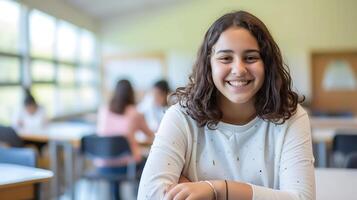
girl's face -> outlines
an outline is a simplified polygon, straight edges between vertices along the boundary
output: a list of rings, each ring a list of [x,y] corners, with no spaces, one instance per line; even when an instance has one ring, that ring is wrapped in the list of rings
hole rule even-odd
[[[153,91],[154,101],[156,105],[161,106],[166,106],[167,104],[167,94],[161,90],[157,88],[154,87]]]
[[[218,40],[212,49],[210,61],[212,69],[212,76],[214,84],[219,91],[219,98],[224,98],[235,104],[254,105],[254,99],[255,95],[261,87],[264,81],[264,64],[260,55],[260,50],[256,39],[249,31],[243,28],[235,27],[231,27],[224,31],[220,36]]]

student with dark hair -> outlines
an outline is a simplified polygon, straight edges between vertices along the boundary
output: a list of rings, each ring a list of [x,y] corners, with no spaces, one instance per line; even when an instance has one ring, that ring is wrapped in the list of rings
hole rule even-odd
[[[135,133],[140,130],[146,134],[151,141],[155,135],[149,128],[145,121],[144,116],[137,111],[135,106],[135,102],[134,91],[131,84],[128,80],[119,80],[115,88],[114,94],[110,101],[109,106],[105,106],[100,109],[98,114],[97,127],[97,131],[98,135],[103,136],[110,136],[121,135],[126,136],[132,148],[133,154],[133,158],[136,162],[140,162],[142,158],[138,142],[135,139]],[[116,166],[125,165],[128,163],[124,160],[120,159],[121,160],[105,161],[102,166]],[[99,166],[101,163],[96,162]]]
[[[38,105],[35,99],[31,93],[29,89],[25,89],[24,94],[25,92],[25,97],[23,101],[23,107],[20,108],[18,112],[16,112],[13,118],[13,122],[12,124],[13,128],[23,131],[33,131],[43,129],[47,122],[46,117],[46,115],[44,109],[44,108]]]
[[[195,200],[253,200],[315,200],[315,182],[310,124],[307,113],[300,105],[298,95],[291,89],[292,85],[288,69],[284,63],[278,46],[262,21],[248,12],[239,11],[226,14],[216,20],[206,33],[187,86],[178,88],[174,94],[177,103],[169,108],[163,119],[151,149],[140,183],[138,199]]]
[[[164,114],[168,107],[168,103],[167,98],[170,92],[169,83],[165,80],[164,79],[157,81],[153,86],[153,88],[148,95],[145,96],[143,101],[138,105],[138,110],[143,114],[144,114],[146,120],[151,130],[155,132],[158,128]]]
[[[100,136],[113,136],[120,135],[126,137],[130,145],[132,151],[132,155],[123,157],[116,159],[96,159],[94,162],[95,166],[103,173],[115,174],[126,174],[127,164],[134,160],[137,164],[137,168],[138,170],[142,169],[145,163],[141,153],[139,144],[135,138],[135,134],[137,131],[141,131],[146,134],[149,141],[151,142],[154,138],[154,134],[147,125],[143,115],[136,110],[135,103],[134,91],[131,84],[128,80],[121,80],[117,82],[114,93],[110,101],[108,106],[104,106],[99,110],[97,122],[97,134]],[[120,199],[119,190],[119,182],[112,182],[111,187],[116,199]]]

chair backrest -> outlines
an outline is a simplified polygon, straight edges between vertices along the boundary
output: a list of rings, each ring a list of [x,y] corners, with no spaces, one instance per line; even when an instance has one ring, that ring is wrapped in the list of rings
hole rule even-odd
[[[345,167],[348,168],[357,168],[357,151],[352,153],[351,153],[347,156],[346,161]]]
[[[342,132],[336,134],[333,140],[333,145],[332,149],[334,153],[339,152],[337,153],[341,153],[344,155],[346,155],[352,152],[357,151],[357,132],[356,134],[352,133],[348,133],[344,132],[343,134]]]
[[[0,147],[0,163],[4,163],[15,164],[32,167],[36,167],[37,160],[37,156],[35,150],[30,148],[8,148]]]
[[[131,154],[131,149],[129,144],[126,138],[122,136],[112,136],[106,137],[95,135],[87,135],[89,136],[84,136],[81,140],[81,152],[84,154],[93,158],[114,158],[122,156],[122,155]]]
[[[13,128],[5,126],[0,126],[0,143],[4,143],[8,145],[8,146],[15,147],[22,147],[24,146],[24,142],[23,141],[17,134]]]

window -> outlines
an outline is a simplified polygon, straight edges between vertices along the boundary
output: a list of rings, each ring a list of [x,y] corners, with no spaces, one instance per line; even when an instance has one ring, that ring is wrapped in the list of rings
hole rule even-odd
[[[80,48],[81,46],[80,53],[80,62],[83,63],[93,63],[95,55],[95,51],[94,53],[95,47],[95,40],[94,36],[90,32],[83,30],[80,36]]]
[[[63,64],[61,64],[59,65],[58,74],[58,80],[57,78],[59,85],[61,85],[74,86],[75,82],[75,77],[76,73],[75,70],[75,66]]]
[[[5,84],[19,84],[20,82],[20,63],[18,58],[16,57],[0,56],[0,83]]]
[[[15,112],[16,108],[20,105],[22,99],[21,86],[21,71],[20,60],[22,56],[19,52],[20,48],[19,44],[21,44],[19,39],[20,27],[20,18],[21,6],[16,2],[12,1],[8,1],[2,0],[0,4],[0,74],[0,124],[10,124],[12,118],[11,114]]]
[[[42,103],[46,108],[50,117],[60,116],[82,112],[86,110],[94,110],[97,106],[99,101],[98,98],[98,76],[95,76],[96,69],[94,56],[95,38],[91,32],[81,29],[72,24],[62,20],[56,19],[46,14],[36,10],[32,10],[30,16],[30,34],[36,34],[31,37],[31,76],[33,84],[33,90],[35,90],[40,103]],[[82,96],[88,96],[90,90],[93,100],[84,104],[76,102],[82,102]],[[43,32],[49,33],[44,42],[41,38]],[[88,88],[80,86],[81,83],[86,84]],[[85,63],[86,67],[81,67]]]
[[[32,81],[35,82],[53,82],[55,79],[55,67],[54,63],[48,61],[38,60],[32,60],[31,65],[31,71]]]
[[[12,1],[8,1],[2,0],[4,1],[0,1],[0,25],[1,29],[0,34],[0,51],[3,52],[8,52],[15,53],[18,51],[19,39],[18,41],[20,30],[20,5],[17,3]]]
[[[11,121],[11,115],[16,109],[20,107],[23,101],[23,88],[30,87],[32,92],[38,103],[44,107],[49,118],[58,117],[80,113],[96,109],[99,101],[99,83],[98,68],[95,57],[96,39],[94,34],[89,31],[63,20],[54,17],[36,9],[28,9],[19,2],[8,0],[0,0],[0,106],[0,124],[9,124]]]
[[[56,115],[56,109],[59,102],[57,97],[56,99],[56,86],[53,84],[48,84],[44,83],[42,84],[33,84],[32,88],[31,86],[32,92],[33,94],[39,104],[45,108],[46,115],[50,118],[55,117]]]
[[[59,21],[57,29],[57,46],[56,44],[57,49],[56,50],[58,57],[59,60],[72,61],[72,63],[75,59],[77,51],[78,43],[77,28],[76,28],[72,25],[68,23],[63,21]]]
[[[0,123],[5,125],[11,123],[12,115],[18,109],[18,105],[21,105],[22,99],[22,90],[20,86],[1,86],[0,89],[0,97],[1,101],[0,110]]]
[[[46,58],[53,58],[55,41],[55,28],[56,30],[55,18],[52,17],[42,12],[35,10],[34,10],[30,12],[29,23],[30,45],[30,51],[32,56]]]

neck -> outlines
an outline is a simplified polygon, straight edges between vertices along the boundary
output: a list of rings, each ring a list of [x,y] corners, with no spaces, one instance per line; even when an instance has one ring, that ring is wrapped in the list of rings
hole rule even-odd
[[[256,117],[256,112],[254,104],[252,102],[254,101],[250,101],[246,103],[240,104],[233,103],[224,97],[223,99],[219,100],[219,102],[220,108],[223,113],[222,121],[226,123],[228,123],[238,125],[242,125],[246,124],[252,120]]]

